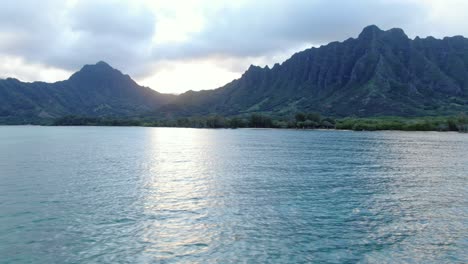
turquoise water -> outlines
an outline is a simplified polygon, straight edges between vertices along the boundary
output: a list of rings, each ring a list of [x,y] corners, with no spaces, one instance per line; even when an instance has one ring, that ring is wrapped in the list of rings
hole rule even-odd
[[[169,128],[53,127],[0,127],[0,263],[313,263],[463,263],[468,261],[468,135],[455,133],[311,131],[246,129],[230,130],[214,130]]]

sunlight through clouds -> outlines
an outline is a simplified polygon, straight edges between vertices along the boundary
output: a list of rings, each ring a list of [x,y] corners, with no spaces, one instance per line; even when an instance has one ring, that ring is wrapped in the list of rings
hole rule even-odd
[[[203,89],[214,89],[222,86],[226,84],[226,80],[232,80],[240,77],[240,72],[233,72],[221,67],[218,67],[210,61],[185,61],[187,62],[166,63],[161,65],[155,74],[150,76],[147,78],[140,80],[140,84],[151,87],[159,92],[179,94],[188,90],[193,90],[199,87],[203,87]],[[208,75],[213,77],[209,79]]]

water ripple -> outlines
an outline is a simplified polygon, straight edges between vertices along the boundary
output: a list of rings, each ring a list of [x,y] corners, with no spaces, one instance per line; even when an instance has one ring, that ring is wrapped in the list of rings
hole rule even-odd
[[[0,127],[0,263],[239,263],[357,263],[468,263],[468,183],[468,136],[454,133],[307,131],[242,129],[237,130],[71,127]],[[9,142],[16,142],[13,150]]]

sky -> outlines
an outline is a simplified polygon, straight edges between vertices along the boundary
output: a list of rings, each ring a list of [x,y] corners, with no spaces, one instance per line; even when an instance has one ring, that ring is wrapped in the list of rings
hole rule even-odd
[[[262,66],[282,62],[298,51],[357,36],[365,26],[373,24],[385,30],[396,27],[402,28],[410,38],[431,36],[438,37],[461,35],[468,36],[468,20],[465,13],[468,8],[468,1],[460,0],[238,0],[43,0],[16,0],[0,2],[0,78],[12,77],[25,81],[43,81],[52,82],[66,79],[84,65],[103,61],[131,76],[140,84],[165,93],[180,93],[190,90],[202,90],[218,88],[238,77],[252,64]]]

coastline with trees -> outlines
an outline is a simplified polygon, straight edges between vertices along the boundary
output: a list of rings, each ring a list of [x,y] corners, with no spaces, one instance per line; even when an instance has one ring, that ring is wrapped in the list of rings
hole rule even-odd
[[[269,128],[292,129],[329,129],[363,131],[398,130],[407,131],[449,131],[468,132],[468,116],[463,113],[456,116],[420,117],[371,117],[367,118],[351,117],[340,118],[328,117],[323,117],[317,113],[304,113],[300,112],[292,116],[285,116],[281,117],[258,113],[229,117],[224,117],[220,115],[199,116],[161,119],[153,119],[146,117],[124,118],[98,117],[67,116],[52,120],[40,123],[41,125],[64,126],[134,126],[157,127],[212,128]]]

